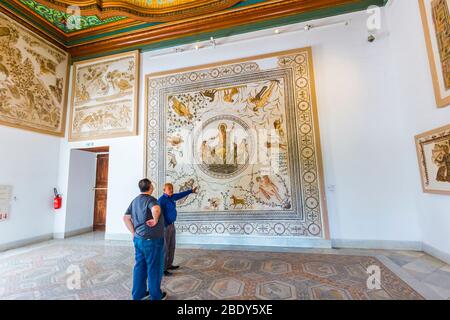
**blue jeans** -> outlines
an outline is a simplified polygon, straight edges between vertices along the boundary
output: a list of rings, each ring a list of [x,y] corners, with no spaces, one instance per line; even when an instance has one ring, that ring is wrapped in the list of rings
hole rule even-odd
[[[133,300],[141,300],[146,296],[147,286],[147,279],[148,281],[148,289],[152,300],[161,300],[162,297],[161,284],[164,268],[164,238],[150,240],[142,239],[135,237],[133,241],[135,248],[135,264],[133,274],[133,281],[132,296]]]

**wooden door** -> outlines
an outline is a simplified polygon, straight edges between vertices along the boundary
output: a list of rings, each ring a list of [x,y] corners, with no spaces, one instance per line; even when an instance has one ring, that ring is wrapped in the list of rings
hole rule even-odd
[[[98,154],[97,157],[96,184],[95,189],[95,195],[94,218],[94,230],[105,230],[106,220],[107,199],[108,183],[108,174],[109,154]]]

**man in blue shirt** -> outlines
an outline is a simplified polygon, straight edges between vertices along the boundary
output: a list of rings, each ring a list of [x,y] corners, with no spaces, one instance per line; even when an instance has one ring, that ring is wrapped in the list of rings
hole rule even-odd
[[[131,233],[135,248],[135,263],[133,275],[133,279],[132,296],[134,300],[141,300],[149,294],[152,300],[158,300],[165,299],[166,293],[161,291],[161,281],[163,273],[164,235],[164,218],[156,199],[151,195],[153,191],[152,183],[148,179],[144,179],[139,182],[139,187],[141,194],[134,199],[126,211],[123,219],[126,226]],[[147,281],[149,291],[147,294]]]
[[[177,218],[176,201],[177,201],[186,197],[192,193],[196,193],[197,188],[174,194],[173,191],[173,185],[170,183],[166,183],[164,186],[164,193],[158,200],[164,219],[165,224],[164,235],[165,242],[164,245],[165,252],[164,269],[164,275],[169,276],[173,274],[168,271],[170,270],[174,270],[179,268],[179,266],[174,266],[173,263],[175,250],[176,240],[176,232],[174,224]]]

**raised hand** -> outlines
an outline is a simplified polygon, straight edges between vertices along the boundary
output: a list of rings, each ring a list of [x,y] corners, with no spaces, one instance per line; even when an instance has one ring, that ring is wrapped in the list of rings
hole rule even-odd
[[[192,193],[197,193],[198,189],[198,187],[194,187],[192,190]]]

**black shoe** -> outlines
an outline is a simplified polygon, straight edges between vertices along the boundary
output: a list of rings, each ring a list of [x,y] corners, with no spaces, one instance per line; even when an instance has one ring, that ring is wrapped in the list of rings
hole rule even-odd
[[[167,292],[163,291],[162,294],[161,300],[166,300],[167,298]],[[150,297],[149,291],[146,292],[146,297],[145,297],[141,300],[151,300]]]
[[[180,268],[180,266],[173,265],[167,268],[169,270],[175,270]]]
[[[168,271],[164,271],[164,275],[167,276],[171,276],[174,274]]]
[[[140,300],[150,300],[150,296],[149,291],[146,291],[145,296]]]

